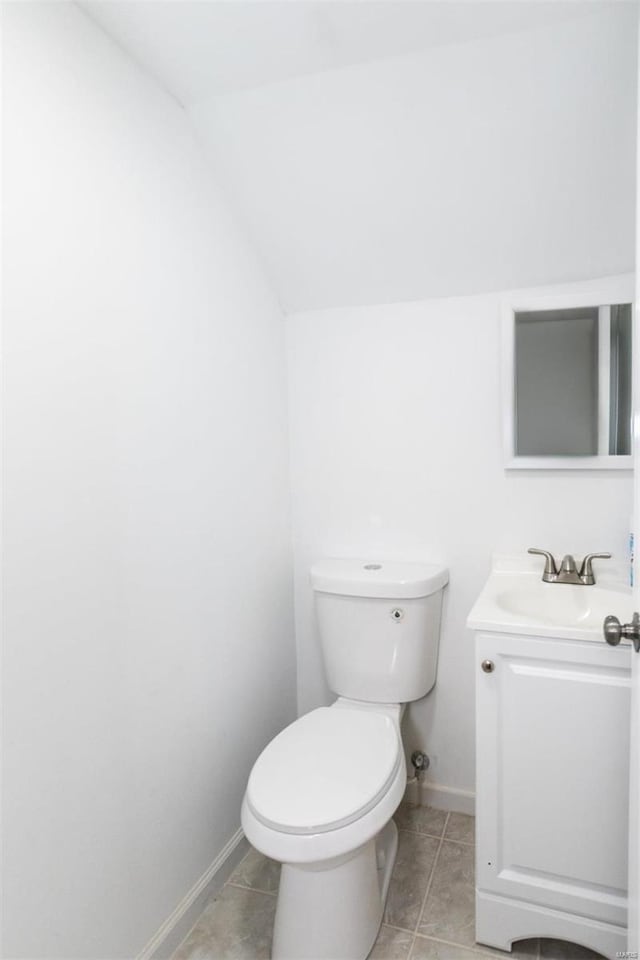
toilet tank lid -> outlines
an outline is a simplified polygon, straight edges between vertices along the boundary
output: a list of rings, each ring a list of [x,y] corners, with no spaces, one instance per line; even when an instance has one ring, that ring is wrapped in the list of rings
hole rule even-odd
[[[318,592],[349,596],[371,598],[405,599],[429,596],[441,589],[449,582],[448,568],[438,564],[404,561],[386,561],[381,559],[325,558],[312,565],[310,576],[312,588]]]

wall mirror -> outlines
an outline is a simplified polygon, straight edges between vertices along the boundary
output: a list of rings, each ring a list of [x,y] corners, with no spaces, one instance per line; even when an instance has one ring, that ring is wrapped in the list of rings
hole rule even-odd
[[[602,289],[586,297],[539,297],[505,302],[503,306],[503,372],[505,460],[507,469],[632,469],[632,382],[633,284],[624,283],[615,288]]]

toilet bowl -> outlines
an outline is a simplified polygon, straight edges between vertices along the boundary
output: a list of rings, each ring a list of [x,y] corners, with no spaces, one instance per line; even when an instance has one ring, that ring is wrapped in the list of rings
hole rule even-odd
[[[392,819],[406,787],[406,771],[400,726],[406,703],[424,697],[435,684],[442,594],[449,575],[445,568],[432,564],[327,558],[314,566],[311,576],[327,678],[338,699],[329,707],[319,707],[292,723],[269,743],[252,768],[242,806],[242,826],[249,841],[261,852],[282,864],[272,947],[273,960],[365,960],[375,941],[382,918],[397,848],[397,831]]]
[[[252,770],[242,808],[242,825],[247,838],[258,850],[283,864],[271,956],[289,960],[308,958],[365,958],[372,947],[380,925],[397,847],[397,833],[391,817],[402,799],[406,783],[406,769],[400,733],[401,706],[363,703],[339,698],[330,708],[319,708],[294,722],[269,744]]]

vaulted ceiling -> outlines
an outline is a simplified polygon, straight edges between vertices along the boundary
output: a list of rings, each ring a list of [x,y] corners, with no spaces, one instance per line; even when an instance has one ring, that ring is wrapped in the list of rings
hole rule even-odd
[[[382,58],[391,57],[453,43],[462,43],[575,18],[607,3],[579,3],[563,0],[547,3],[528,0],[461,0],[426,0],[225,0],[83,0],[80,5],[133,55],[185,105],[212,96]]]
[[[211,163],[259,251],[286,310],[426,298],[556,282],[632,270],[634,248],[637,8],[635,2],[474,2],[403,0],[295,0],[120,2],[86,0],[80,5],[186,107],[207,147]]]

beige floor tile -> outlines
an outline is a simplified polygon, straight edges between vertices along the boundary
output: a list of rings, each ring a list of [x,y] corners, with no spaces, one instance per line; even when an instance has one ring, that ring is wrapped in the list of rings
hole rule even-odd
[[[394,819],[399,829],[417,832],[441,838],[447,818],[447,812],[426,806],[419,806],[402,803],[396,812]]]
[[[386,923],[413,931],[417,922],[439,844],[438,839],[400,830],[397,859],[392,876],[384,919]]]
[[[458,813],[451,813],[446,827],[445,838],[458,842],[475,843],[475,818],[473,817]]]
[[[540,943],[540,955],[543,960],[600,960],[601,955],[585,947],[569,942],[552,939],[543,939]]]
[[[481,955],[469,949],[456,945],[441,942],[420,936],[416,936],[413,948],[410,956],[411,960],[480,960]]]
[[[232,874],[228,882],[234,884],[277,895],[280,875],[280,864],[266,857],[254,849],[251,849]]]
[[[473,948],[475,944],[475,899],[474,876],[474,846],[444,840],[436,866],[431,887],[419,925],[417,933],[429,937],[433,937]]]
[[[538,956],[538,939],[523,941],[514,946],[513,952],[494,951],[478,945],[474,948],[464,947],[454,944],[444,943],[417,935],[411,956],[411,960],[481,960],[488,957],[518,960],[535,960]]]
[[[471,950],[497,957],[512,958],[516,960],[530,960],[538,957],[539,943],[538,939],[516,942],[511,952],[495,950],[475,942],[475,898],[474,865],[475,851],[472,845],[444,840],[436,866],[430,891],[418,928],[418,933],[463,946]]]
[[[173,960],[268,960],[270,953],[276,898],[266,894],[233,886],[225,886],[220,896],[206,908],[195,927],[175,954]]]
[[[380,930],[377,940],[369,956],[368,960],[407,960],[413,940],[413,934],[407,931],[395,929],[395,928],[383,925]]]

